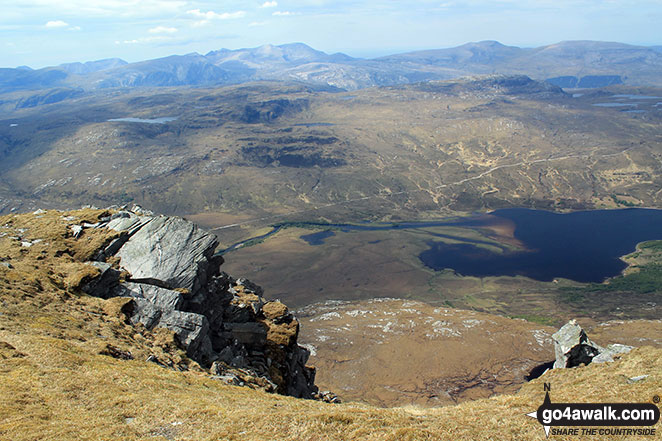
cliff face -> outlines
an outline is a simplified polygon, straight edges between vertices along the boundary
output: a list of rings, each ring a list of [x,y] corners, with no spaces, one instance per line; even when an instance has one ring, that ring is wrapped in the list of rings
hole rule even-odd
[[[97,251],[89,265],[99,268],[99,274],[84,283],[82,289],[89,294],[103,298],[122,297],[128,299],[122,308],[133,325],[151,330],[161,327],[172,330],[176,340],[190,357],[218,378],[231,384],[250,384],[270,391],[301,398],[313,398],[317,392],[314,368],[305,366],[310,353],[296,343],[300,324],[281,302],[263,300],[261,288],[244,279],[236,279],[220,271],[223,257],[213,255],[217,242],[215,236],[180,218],[152,215],[136,208],[136,212],[120,211],[101,218],[98,223],[70,225],[73,235],[85,235],[85,229],[106,229],[116,232],[114,239]],[[151,361],[162,363],[154,356]]]

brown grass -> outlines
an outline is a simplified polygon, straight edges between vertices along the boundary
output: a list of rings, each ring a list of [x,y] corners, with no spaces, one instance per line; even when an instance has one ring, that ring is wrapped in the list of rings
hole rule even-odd
[[[403,440],[449,439],[458,440],[494,439],[542,439],[542,428],[523,414],[537,409],[543,398],[542,381],[551,382],[553,401],[604,402],[649,401],[662,387],[657,366],[662,351],[658,349],[641,349],[617,363],[567,371],[555,371],[528,385],[517,396],[502,396],[439,409],[402,408],[398,409],[378,409],[356,404],[332,405],[283,397],[243,388],[226,386],[197,372],[177,372],[138,360],[120,360],[82,350],[80,343],[36,336],[14,336],[2,331],[0,338],[10,340],[25,356],[0,360],[0,438],[13,440],[112,439],[128,439],[243,440]],[[629,385],[626,378],[644,374],[651,375],[645,381]]]

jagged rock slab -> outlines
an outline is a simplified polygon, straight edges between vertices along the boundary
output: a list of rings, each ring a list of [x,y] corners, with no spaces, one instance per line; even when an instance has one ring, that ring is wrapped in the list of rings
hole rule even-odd
[[[206,283],[208,275],[211,257],[217,244],[216,237],[210,233],[201,231],[192,223],[181,218],[167,217],[156,217],[144,225],[128,239],[115,255],[121,258],[121,266],[131,274],[133,280],[144,279],[163,282],[164,286],[183,288],[195,293]]]
[[[224,326],[227,331],[231,332],[232,336],[237,339],[241,343],[250,347],[250,346],[257,347],[266,345],[267,331],[263,324],[256,322],[248,322],[246,323],[228,323]]]
[[[141,324],[150,330],[157,326],[162,315],[163,311],[148,300],[141,298],[133,298],[132,307],[130,314],[130,320],[133,325]]]
[[[133,297],[133,303],[130,315],[131,323],[135,325],[140,323],[150,330],[156,327],[161,327],[169,329],[174,332],[177,341],[186,351],[188,356],[203,363],[209,361],[213,353],[210,337],[209,323],[204,315],[188,312],[175,310],[170,308],[159,306],[159,303],[171,306],[172,302],[157,298],[159,294],[165,294],[166,298],[171,297],[166,294],[164,289],[154,287],[160,290],[155,298],[156,302],[142,297]]]
[[[579,366],[581,364],[589,364],[593,358],[601,352],[602,348],[590,340],[584,330],[577,324],[575,320],[570,321],[553,334],[552,338],[554,342],[555,354],[556,360],[554,364],[554,368],[562,368]]]
[[[167,311],[177,310],[181,309],[183,302],[182,294],[180,292],[167,289],[152,285],[139,283],[126,282],[119,285],[114,289],[113,294],[119,297],[131,297],[145,299],[161,309]]]
[[[592,360],[593,363],[597,363],[610,362],[614,361],[614,358],[629,352],[635,347],[621,344],[610,344],[600,353],[595,357]]]
[[[55,261],[51,265],[59,274],[48,271],[36,275],[35,285],[40,284],[42,276],[62,288],[62,302],[80,290],[108,301],[93,301],[91,310],[86,309],[80,314],[119,319],[118,326],[135,325],[127,330],[133,336],[139,335],[155,349],[159,355],[151,353],[145,359],[166,368],[188,370],[193,360],[216,377],[235,375],[241,385],[306,398],[315,398],[318,390],[314,383],[314,369],[305,366],[309,353],[297,345],[298,323],[283,304],[267,301],[258,295],[263,289],[247,280],[237,279],[218,271],[223,258],[213,257],[217,238],[181,218],[159,217],[135,207],[130,211],[116,212],[111,208],[84,211],[77,216],[39,211],[33,214],[15,216],[3,223],[0,235],[7,244],[8,255],[0,258],[0,269],[3,274],[28,271],[37,267],[47,254]],[[40,233],[44,230],[54,230],[48,241],[54,243],[48,253],[43,250],[25,249],[43,241],[42,247],[50,245],[41,238],[28,238],[29,227]],[[97,353],[125,360],[134,358],[131,352],[106,343]],[[170,348],[156,349],[173,343],[186,352],[190,361],[179,352],[171,353]],[[108,242],[119,237],[122,242],[115,255],[108,247]],[[30,286],[19,290],[31,297],[36,293]],[[17,274],[10,274],[4,285],[9,287]],[[85,229],[97,229],[97,235],[83,233]],[[83,261],[91,256],[105,260]],[[12,270],[14,261],[24,267]],[[53,219],[60,223],[54,229]]]
[[[182,345],[187,348],[187,354],[192,358],[200,361],[204,363],[209,361],[209,358],[213,352],[211,342],[209,336],[209,324],[205,316],[191,312],[175,311],[171,311],[161,316],[158,325],[173,330],[177,338]]]
[[[605,348],[591,341],[584,330],[579,326],[575,320],[571,320],[551,336],[554,342],[556,361],[555,359],[554,368],[571,368],[592,363],[601,363],[614,361],[614,357],[628,352],[634,347],[620,344],[613,344]]]
[[[152,217],[144,216],[140,216],[128,211],[122,211],[113,215],[106,227],[118,232],[127,232],[130,236],[137,231],[152,219]]]
[[[112,268],[110,264],[103,262],[88,262],[88,264],[100,269],[100,274],[82,287],[83,291],[89,294],[97,297],[106,298],[112,297],[112,291],[119,282],[120,272]]]

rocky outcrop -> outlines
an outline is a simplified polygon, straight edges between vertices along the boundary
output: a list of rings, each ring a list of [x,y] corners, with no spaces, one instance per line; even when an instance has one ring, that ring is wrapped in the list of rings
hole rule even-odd
[[[571,368],[592,363],[600,363],[613,361],[618,355],[629,352],[633,347],[619,344],[612,344],[604,348],[590,340],[584,330],[579,326],[575,320],[571,320],[558,330],[552,337],[554,344],[556,360],[555,359],[554,368]]]
[[[315,398],[318,391],[314,383],[315,369],[306,365],[309,355],[309,351],[297,344],[299,323],[286,306],[277,301],[266,301],[261,295],[263,289],[244,279],[236,279],[220,271],[223,257],[213,255],[217,244],[216,237],[181,218],[152,215],[135,208],[114,213],[107,222],[92,227],[113,229],[119,233],[118,237],[96,254],[96,261],[89,263],[99,269],[99,275],[84,285],[82,290],[99,297],[128,297],[132,299],[126,309],[131,323],[151,330],[159,326],[172,330],[178,343],[186,350],[188,356],[209,368],[214,377],[232,384],[247,384],[283,394],[305,398]]]
[[[122,245],[115,255],[121,259],[121,266],[136,280],[147,280],[165,287],[175,287],[189,290],[192,293],[196,293],[206,284],[208,276],[213,276],[213,272],[218,270],[221,260],[212,257],[217,244],[216,237],[210,233],[201,231],[192,223],[180,218],[160,216],[149,219]]]

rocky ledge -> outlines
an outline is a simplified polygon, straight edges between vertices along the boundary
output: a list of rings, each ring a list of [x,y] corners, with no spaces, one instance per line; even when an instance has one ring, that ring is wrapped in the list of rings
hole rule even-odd
[[[83,285],[83,291],[102,298],[121,297],[128,299],[122,308],[134,326],[143,326],[149,330],[160,327],[172,330],[176,340],[191,358],[210,371],[214,377],[229,383],[241,385],[245,384],[286,395],[303,398],[324,398],[329,394],[319,394],[314,382],[316,369],[306,366],[309,351],[297,344],[299,322],[280,301],[267,301],[261,297],[262,289],[244,279],[236,279],[219,270],[224,258],[213,255],[217,244],[216,237],[182,218],[153,215],[135,208],[117,212],[95,224],[75,225],[71,227],[73,236],[84,234],[84,228],[107,228],[117,232],[117,237],[97,253],[89,264],[100,270],[98,275]],[[152,362],[161,363],[157,358],[150,357]]]

